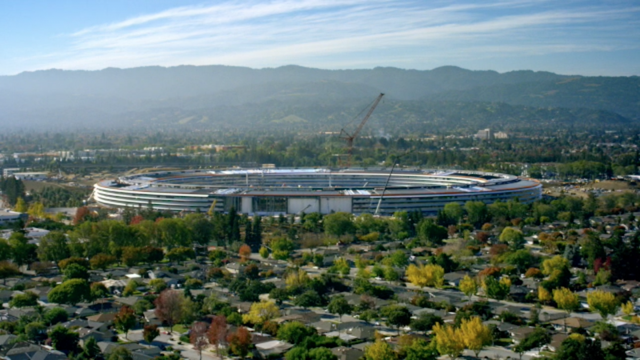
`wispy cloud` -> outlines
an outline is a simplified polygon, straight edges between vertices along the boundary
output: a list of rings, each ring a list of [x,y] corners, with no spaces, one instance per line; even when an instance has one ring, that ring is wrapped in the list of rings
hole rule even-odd
[[[67,46],[54,54],[46,54],[29,60],[35,68],[96,69],[112,66],[127,67],[147,65],[224,64],[260,67],[294,64],[332,68],[392,65],[426,69],[436,63],[464,59],[595,51],[602,52],[640,48],[640,29],[637,25],[639,9],[633,2],[619,2],[614,5],[595,5],[589,2],[575,1],[564,2],[521,0],[450,2],[375,0],[274,0],[269,2],[247,1],[232,1],[210,5],[179,7],[127,19],[113,23],[91,26],[66,35]]]

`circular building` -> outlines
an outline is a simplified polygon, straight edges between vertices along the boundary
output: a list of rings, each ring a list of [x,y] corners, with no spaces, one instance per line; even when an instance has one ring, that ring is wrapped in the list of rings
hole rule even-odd
[[[367,213],[385,215],[391,215],[397,211],[420,211],[425,215],[434,215],[449,202],[481,201],[488,204],[501,200],[517,199],[523,203],[529,203],[541,198],[541,184],[536,181],[503,174],[471,171],[409,171],[397,170],[390,174],[388,170],[275,169],[234,169],[230,170],[194,170],[148,173],[122,177],[111,181],[102,181],[94,185],[93,199],[99,204],[110,207],[152,207],[156,209],[176,211],[195,211],[208,212],[212,207],[217,211],[227,211],[233,207],[242,213],[261,215],[292,214],[319,212],[323,214],[334,212]]]

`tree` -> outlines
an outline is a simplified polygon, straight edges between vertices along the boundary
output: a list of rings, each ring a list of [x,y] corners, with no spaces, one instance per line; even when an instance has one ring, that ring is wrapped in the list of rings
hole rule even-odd
[[[259,325],[263,324],[264,322],[275,318],[280,316],[280,312],[278,307],[275,303],[268,301],[260,301],[252,304],[250,311],[242,316],[243,323],[249,323]]]
[[[551,337],[545,328],[537,327],[534,331],[529,334],[515,346],[514,351],[521,354],[532,349],[540,347],[547,344],[551,341]]]
[[[283,237],[284,238],[278,238],[271,240],[271,246],[273,253],[273,258],[279,260],[286,260],[290,259],[290,254],[294,249],[294,245],[292,241],[288,239]]]
[[[460,291],[464,293],[465,295],[469,297],[469,301],[471,301],[471,297],[477,293],[478,287],[477,282],[472,278],[467,275],[465,275],[463,279],[460,281],[459,286]]]
[[[269,256],[269,250],[265,247],[260,247],[259,252],[260,256],[264,259],[267,259]]]
[[[65,268],[63,272],[65,280],[76,279],[80,279],[87,280],[89,279],[89,275],[88,270],[84,267],[80,265],[76,264],[71,264]]]
[[[9,307],[17,307],[19,308],[24,307],[28,307],[37,305],[38,296],[32,292],[28,291],[22,294],[18,294],[13,297],[9,303]]]
[[[556,303],[559,309],[567,311],[568,316],[573,311],[577,310],[580,304],[578,295],[572,292],[566,288],[559,288],[553,290],[553,299]],[[565,329],[566,327],[566,318],[565,320]]]
[[[11,247],[12,260],[19,266],[32,263],[37,260],[37,246],[33,244],[29,244],[27,239],[23,233],[19,232],[14,232],[10,237],[8,242]]]
[[[401,326],[405,326],[410,324],[411,320],[411,314],[407,308],[403,306],[395,305],[391,305],[382,309],[381,314],[385,316],[390,324],[395,326],[398,331]]]
[[[248,330],[244,327],[239,327],[235,332],[231,333],[227,336],[227,342],[232,353],[239,356],[243,359],[248,354],[249,348],[251,344],[251,336]]]
[[[542,264],[542,273],[549,278],[542,284],[548,289],[553,289],[559,287],[565,287],[569,286],[571,275],[569,261],[563,257],[558,255],[546,260]]]
[[[18,197],[15,204],[14,209],[14,211],[21,213],[26,213],[28,209],[26,204],[23,198],[22,197]]]
[[[128,331],[133,328],[136,324],[137,320],[136,319],[135,311],[126,305],[121,307],[119,312],[116,315],[114,319],[114,323],[117,329],[121,330],[121,331],[125,332],[125,338],[128,338]]]
[[[551,301],[552,300],[552,296],[550,292],[542,286],[539,286],[538,289],[538,299],[542,304],[547,303]]]
[[[244,262],[246,262],[250,257],[251,253],[251,249],[248,245],[244,244],[240,247],[239,252],[239,256],[241,257],[241,261]]]
[[[196,322],[191,326],[190,333],[190,342],[193,346],[194,350],[199,352],[200,359],[202,359],[202,350],[208,345],[207,332],[208,331],[207,324],[203,322]]]
[[[195,258],[195,253],[193,249],[188,247],[178,247],[170,250],[166,255],[166,256],[170,261],[174,261],[180,263],[190,258]]]
[[[432,340],[436,343],[436,348],[441,355],[448,355],[452,360],[461,355],[465,345],[461,331],[449,325],[441,325],[440,323],[436,323],[433,328],[433,332],[435,336]]]
[[[82,352],[82,356],[86,359],[104,360],[104,358],[99,347],[95,338],[90,336],[85,342],[84,347]]]
[[[624,314],[628,316],[632,315],[635,311],[634,304],[630,301],[628,301],[620,306]]]
[[[556,352],[556,359],[569,360],[598,359],[604,359],[604,354],[599,340],[592,340],[583,336],[573,336],[579,334],[573,334],[563,341],[560,347]]]
[[[25,325],[24,332],[28,339],[32,341],[39,342],[46,339],[47,334],[46,333],[47,327],[43,323],[39,322],[32,322]]]
[[[417,319],[413,320],[410,324],[412,330],[425,332],[432,330],[433,326],[437,323],[444,324],[444,320],[439,316],[424,312],[419,315]]]
[[[95,282],[90,285],[90,296],[92,300],[95,300],[105,298],[109,296],[109,292],[105,285],[101,283],[97,282]]]
[[[5,283],[6,279],[7,278],[21,274],[18,268],[15,264],[14,264],[7,261],[0,261],[0,276],[3,280],[3,284]]]
[[[420,238],[426,241],[432,245],[441,245],[443,240],[448,238],[448,231],[445,227],[438,225],[430,218],[426,218],[421,220],[417,227],[417,232]]]
[[[220,354],[219,347],[222,342],[226,338],[227,332],[227,321],[225,315],[218,315],[213,317],[212,321],[207,334],[208,338],[210,344],[214,345],[216,352],[219,357]]]
[[[79,337],[78,333],[72,331],[59,324],[54,327],[49,333],[49,337],[51,340],[53,348],[60,351],[67,352],[73,352],[77,350],[78,346]]]
[[[301,344],[307,337],[313,336],[317,334],[316,330],[314,328],[308,327],[301,323],[297,321],[293,321],[284,324],[280,327],[277,333],[277,338],[284,341],[291,343],[295,345]]]
[[[587,302],[591,311],[599,313],[605,321],[609,315],[614,315],[617,311],[619,304],[616,298],[612,293],[599,290],[595,290],[587,293]]]
[[[116,348],[109,354],[108,360],[133,360],[133,358],[131,352],[126,348],[122,346],[120,346]]]
[[[436,360],[439,354],[427,341],[420,339],[416,339],[408,346],[404,347],[404,351],[406,355],[405,360]]]
[[[305,270],[300,268],[296,271],[291,271],[285,278],[285,284],[290,288],[298,288],[307,285],[310,281],[308,274]]]
[[[323,222],[324,228],[327,235],[340,236],[348,234],[355,234],[356,228],[353,220],[353,216],[351,213],[343,212],[337,212],[335,213],[326,215]]]
[[[340,318],[340,322],[343,315],[351,313],[353,310],[352,306],[348,302],[343,296],[334,296],[331,300],[328,305],[328,311],[333,314],[338,314]]]
[[[398,357],[389,344],[381,340],[376,340],[374,343],[366,347],[364,353],[364,360],[396,360]]]
[[[481,226],[489,220],[489,212],[487,207],[485,203],[478,201],[467,201],[464,207],[467,213],[468,222],[472,224],[477,228]]]
[[[488,326],[484,325],[479,317],[475,316],[470,319],[463,319],[460,328],[461,335],[465,345],[468,349],[472,350],[477,358],[480,352],[485,346],[490,344],[492,340],[491,331]]]
[[[303,293],[297,296],[294,301],[294,305],[306,308],[314,306],[321,306],[323,302],[322,297],[314,290],[308,290]]]
[[[505,227],[499,237],[499,240],[504,243],[508,244],[511,250],[514,251],[522,249],[524,247],[525,241],[523,233],[519,230],[512,227]]]
[[[83,279],[72,279],[65,281],[61,284],[53,288],[48,294],[48,300],[52,303],[73,305],[84,300],[91,301],[91,296],[90,287],[87,281]]]
[[[456,224],[459,223],[462,218],[464,214],[464,210],[462,206],[458,203],[457,202],[454,202],[450,203],[446,203],[443,209],[444,214]]]
[[[412,264],[407,268],[406,272],[406,276],[409,281],[414,285],[418,286],[421,288],[428,286],[442,287],[443,283],[444,270],[440,265],[429,264],[425,266],[419,263],[418,266]]]
[[[104,272],[110,266],[116,263],[118,259],[114,256],[102,253],[100,253],[93,256],[90,260],[90,264],[93,269],[102,269]]]
[[[511,285],[511,281],[508,277],[504,277],[498,280],[491,276],[485,276],[482,283],[484,289],[487,296],[493,299],[500,300],[504,300],[509,294]]]
[[[76,264],[81,266],[87,269],[90,267],[90,261],[89,263],[86,259],[79,257],[69,257],[58,262],[58,267],[63,271],[69,266],[73,264]]]
[[[76,213],[74,217],[73,222],[74,225],[78,225],[86,221],[91,219],[93,216],[91,212],[88,207],[85,206],[77,208]]]
[[[68,319],[68,315],[67,311],[62,308],[58,307],[54,307],[44,313],[44,319],[45,323],[51,326],[56,324],[59,323],[66,322]]]
[[[521,273],[525,271],[533,266],[537,264],[537,259],[529,250],[525,249],[521,249],[506,255],[504,261],[508,264],[515,266],[518,270]]]
[[[150,344],[152,343],[154,339],[160,335],[160,332],[157,325],[145,325],[143,329],[143,337],[146,342]]]
[[[70,257],[70,253],[65,234],[59,231],[51,231],[42,238],[37,249],[38,258],[42,261],[49,261],[57,263],[62,260]]]
[[[309,360],[338,360],[337,356],[334,355],[328,348],[322,347],[317,347],[310,350],[309,349],[308,356]]]
[[[167,322],[170,326],[171,331],[173,331],[173,327],[176,323],[181,321],[183,316],[183,308],[185,300],[184,296],[179,291],[168,289],[160,294],[154,303],[156,307],[155,312],[156,316],[162,321]]]

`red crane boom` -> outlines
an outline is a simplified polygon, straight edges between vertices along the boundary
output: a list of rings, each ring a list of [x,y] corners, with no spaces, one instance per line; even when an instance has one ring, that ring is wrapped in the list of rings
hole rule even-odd
[[[350,167],[352,159],[353,145],[354,141],[377,106],[381,100],[385,93],[381,93],[374,101],[366,114],[363,118],[358,126],[355,130],[351,135],[343,128],[340,134],[342,138],[346,140],[347,148],[347,158],[346,167]]]

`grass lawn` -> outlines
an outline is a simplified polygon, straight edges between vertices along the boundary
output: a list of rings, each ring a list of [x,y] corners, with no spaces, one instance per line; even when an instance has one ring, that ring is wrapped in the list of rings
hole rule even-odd
[[[186,327],[182,324],[178,324],[174,326],[173,331],[177,332],[181,334],[182,334],[188,331],[188,328]]]

